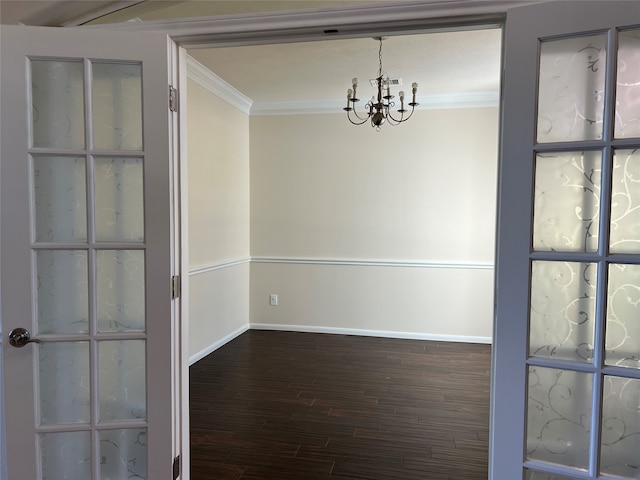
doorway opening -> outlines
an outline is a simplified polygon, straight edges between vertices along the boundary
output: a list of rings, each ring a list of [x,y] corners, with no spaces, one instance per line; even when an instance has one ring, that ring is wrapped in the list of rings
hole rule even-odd
[[[497,170],[501,29],[493,28],[394,36],[385,39],[384,64],[389,75],[401,76],[404,82],[417,81],[425,95],[418,101],[426,106],[401,126],[384,125],[379,133],[367,126],[350,126],[342,110],[352,77],[359,77],[364,99],[369,92],[368,81],[377,72],[377,44],[369,37],[308,42],[207,48],[188,50],[187,67],[189,238],[189,327],[191,332],[189,357],[192,365],[250,328],[482,343],[491,343],[493,323],[493,269]]]

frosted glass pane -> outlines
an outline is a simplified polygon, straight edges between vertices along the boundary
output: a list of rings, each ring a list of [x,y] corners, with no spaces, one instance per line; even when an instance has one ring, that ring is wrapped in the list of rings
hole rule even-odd
[[[613,161],[612,184],[612,195],[610,241],[610,252],[615,253],[640,253],[640,149],[632,150],[616,150]]]
[[[607,313],[605,359],[606,364],[640,369],[640,265],[611,264],[609,268]]]
[[[528,381],[527,458],[546,461],[573,467],[587,468],[589,459],[592,378],[592,374],[548,368],[529,366]]]
[[[37,333],[55,333],[64,334],[88,332],[88,283],[87,252],[82,250],[40,250],[36,252],[37,298],[37,312],[38,326]]]
[[[530,337],[529,352],[530,356],[549,357],[588,362],[593,361],[593,355],[597,269],[596,264],[589,263],[534,261],[532,265],[531,284]]]
[[[86,195],[86,179],[84,158],[74,157],[33,157],[33,164],[35,219],[35,242],[83,242],[87,240]]]
[[[640,380],[606,376],[604,380],[603,412],[601,450],[601,472],[620,476],[626,478],[640,478],[639,462],[640,458]]]
[[[602,154],[598,151],[537,154],[535,170],[535,187],[533,248],[537,251],[597,251],[599,226],[598,228]]]
[[[533,470],[529,469],[525,469],[525,480],[575,480],[575,477],[568,477],[561,475],[554,474],[550,474],[545,472],[537,472]]]
[[[621,32],[619,36],[616,102],[615,133],[615,138],[625,138],[640,137],[640,28]]]
[[[145,331],[145,274],[144,251],[140,250],[101,250],[96,253],[97,285],[97,307],[98,331],[105,332]]]
[[[86,423],[90,422],[90,388],[89,347],[88,342],[49,342],[38,345],[39,359],[39,386],[40,408],[40,424],[52,424]]]
[[[576,37],[542,42],[540,53],[540,69],[538,101],[537,140],[541,143],[561,141],[576,141],[602,138],[606,59],[606,35]]]
[[[89,432],[64,432],[62,433],[45,433],[39,435],[39,442],[42,471],[42,480],[68,480],[91,479],[91,440]]]
[[[147,478],[147,429],[121,429],[100,431],[100,480],[138,480]]]
[[[83,62],[41,60],[31,60],[33,147],[40,147],[74,149],[83,149],[85,144],[84,115],[84,85]]]
[[[121,341],[104,341],[99,343],[99,388],[100,422],[104,423],[112,421],[132,419],[144,419],[146,415],[146,391],[145,387],[146,379],[145,368],[146,364],[145,355],[145,340],[123,340]]]
[[[141,64],[93,63],[92,67],[93,77],[93,104],[94,146],[98,149],[127,150],[142,150],[142,95]]]
[[[101,241],[115,241],[144,242],[143,165],[142,158],[95,158],[96,240]]]

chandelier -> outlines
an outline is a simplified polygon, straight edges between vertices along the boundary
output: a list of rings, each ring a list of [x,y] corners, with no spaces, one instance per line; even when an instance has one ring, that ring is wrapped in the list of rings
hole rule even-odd
[[[377,96],[373,96],[365,105],[366,112],[366,116],[361,116],[356,110],[356,103],[361,100],[357,97],[358,78],[353,78],[352,83],[352,88],[348,89],[347,94],[347,105],[344,109],[347,113],[347,117],[350,122],[355,125],[361,125],[368,121],[379,131],[384,123],[387,122],[392,125],[397,125],[409,119],[412,115],[416,106],[419,105],[416,101],[416,96],[418,84],[412,82],[412,101],[407,104],[411,108],[410,111],[405,108],[405,95],[403,91],[399,92],[400,107],[397,111],[399,116],[392,116],[392,108],[397,104],[392,100],[396,97],[390,93],[391,81],[388,76],[383,70],[382,61],[382,47],[383,37],[375,37],[379,42],[379,68],[377,78],[371,82],[377,85]]]

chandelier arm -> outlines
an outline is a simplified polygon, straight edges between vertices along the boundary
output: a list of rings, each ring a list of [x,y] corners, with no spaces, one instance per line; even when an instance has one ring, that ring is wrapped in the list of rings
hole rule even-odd
[[[365,121],[369,119],[370,115],[368,113],[366,117],[361,117],[358,113],[355,108],[355,103],[353,107],[351,110],[347,110],[347,116],[349,117],[350,112],[353,112],[354,116],[359,120],[364,122]]]
[[[359,121],[360,122],[356,122],[351,118],[350,113],[350,111],[347,111],[347,117],[350,122],[354,125],[361,125],[368,121],[369,117],[364,118],[364,119],[359,116],[355,111],[356,110],[351,110],[353,111],[355,116]]]
[[[373,106],[370,102],[366,102],[365,107],[370,111],[366,112],[367,117],[361,117],[356,109],[356,104],[354,103],[352,108],[349,110],[347,110],[347,116],[349,116],[349,112],[353,112],[353,113],[357,119],[362,121],[362,123],[357,124],[359,125],[363,125],[361,124],[365,122],[370,119],[373,111]]]
[[[400,119],[394,118],[390,111],[388,115],[387,114],[387,118],[392,120],[392,121],[396,123],[389,122],[390,124],[395,125],[399,124],[410,119],[414,112],[415,108],[413,106],[408,116],[404,117],[404,113],[402,111]]]

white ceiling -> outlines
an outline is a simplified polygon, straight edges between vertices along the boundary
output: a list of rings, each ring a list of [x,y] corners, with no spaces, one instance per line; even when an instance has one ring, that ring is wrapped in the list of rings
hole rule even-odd
[[[378,74],[378,42],[370,38],[361,38],[267,45],[228,47],[189,50],[191,55],[255,103],[304,102],[345,99],[353,77],[360,79],[359,98],[368,99],[375,91],[367,82]],[[451,96],[492,92],[497,93],[499,89],[500,69],[501,33],[498,28],[387,37],[383,44],[383,70],[392,78],[399,78],[404,82],[391,93],[402,89],[409,93],[412,81],[419,83],[419,96]],[[240,14],[306,8],[336,8],[385,2],[394,3],[389,0],[286,0],[282,1],[246,0],[198,0],[176,1],[159,0],[135,1],[64,1],[0,0],[0,19],[3,24],[62,25],[101,16],[95,23],[112,23],[130,20],[154,20],[211,15]]]
[[[101,0],[70,1],[63,0],[0,0],[0,23],[5,24],[18,24],[48,26],[60,26],[70,21],[81,18],[88,14],[100,15],[101,13],[125,4],[134,2],[105,1]]]
[[[359,98],[368,99],[374,92],[368,81],[377,77],[379,65],[378,58],[379,42],[371,38],[333,40],[299,43],[190,50],[191,55],[255,102],[310,101],[345,98],[353,76],[359,79]],[[501,33],[499,29],[461,31],[387,37],[383,42],[383,70],[392,78],[400,78],[404,86],[395,88],[392,93],[402,90],[409,94],[412,82],[419,83],[419,95],[454,95],[472,93],[498,92],[500,77],[500,49]]]

